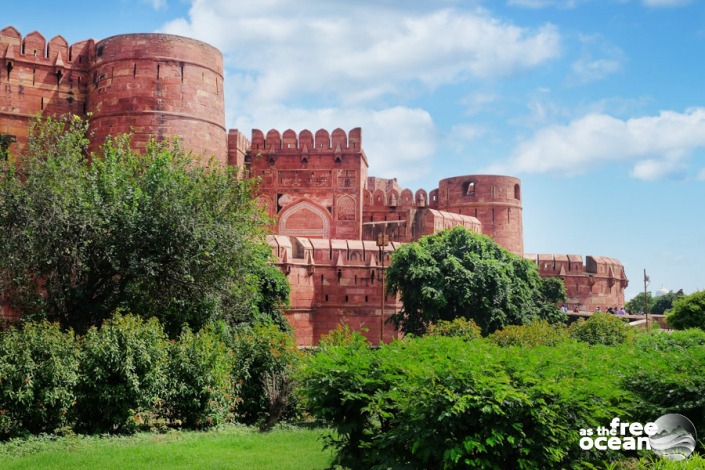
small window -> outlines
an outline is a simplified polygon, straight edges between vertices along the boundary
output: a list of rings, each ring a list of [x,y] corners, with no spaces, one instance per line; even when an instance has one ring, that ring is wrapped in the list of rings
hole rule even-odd
[[[514,187],[514,198],[518,200],[520,200],[521,199],[520,194],[520,188],[519,184],[515,184]]]
[[[463,184],[463,195],[468,196],[475,196],[475,182],[473,181],[469,181],[464,183]]]

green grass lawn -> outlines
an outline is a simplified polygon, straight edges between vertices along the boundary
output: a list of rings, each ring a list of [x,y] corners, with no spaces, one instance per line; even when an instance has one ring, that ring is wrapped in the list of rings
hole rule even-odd
[[[141,434],[129,437],[115,437],[105,438],[77,436],[58,438],[54,440],[36,438],[0,444],[0,468],[7,469],[130,469],[136,468],[163,469],[323,469],[329,467],[333,458],[332,452],[322,450],[322,442],[320,438],[324,431],[319,429],[287,428],[261,433],[254,429],[241,427],[228,427],[224,429],[206,432],[173,432],[165,434]]]

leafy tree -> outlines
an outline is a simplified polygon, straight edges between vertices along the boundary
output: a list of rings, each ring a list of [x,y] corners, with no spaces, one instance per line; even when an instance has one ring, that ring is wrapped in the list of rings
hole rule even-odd
[[[159,318],[173,337],[185,322],[196,330],[213,319],[224,319],[233,324],[263,317],[274,317],[282,325],[280,309],[289,295],[286,280],[269,262],[270,252],[264,241],[266,219],[252,201],[253,182],[237,178],[236,170],[219,168],[214,162],[194,162],[177,143],[151,143],[141,156],[132,151],[127,135],[107,140],[100,155],[87,156],[86,122],[76,117],[34,122],[26,153],[19,165],[0,161],[0,268],[4,274],[1,287],[23,314],[52,318],[83,332],[110,316],[117,309]]]
[[[654,298],[651,294],[651,292],[641,292],[636,295],[629,301],[625,305],[626,310],[635,313],[641,312],[644,313],[645,303],[645,297],[648,304],[648,312],[653,313]]]
[[[552,322],[564,320],[565,316],[558,310],[556,304],[565,298],[565,289],[559,287],[560,280],[543,281],[534,263],[516,256],[493,242],[488,236],[472,233],[461,227],[424,237],[417,242],[402,246],[394,254],[387,275],[389,293],[400,293],[403,309],[392,317],[391,321],[405,333],[424,334],[429,324],[461,317],[474,320],[482,329],[483,334],[488,334],[507,325],[522,324],[535,319],[546,319]]]
[[[654,298],[653,304],[650,308],[650,313],[657,314],[663,314],[672,308],[674,301],[680,296],[675,292],[671,291],[667,293]]]
[[[705,290],[677,298],[670,313],[667,317],[667,321],[670,326],[677,329],[698,328],[705,330]]]

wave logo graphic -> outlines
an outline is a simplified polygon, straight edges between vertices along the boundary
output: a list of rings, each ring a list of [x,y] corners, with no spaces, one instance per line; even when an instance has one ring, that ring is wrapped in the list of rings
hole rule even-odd
[[[657,419],[654,423],[659,431],[649,437],[652,451],[663,458],[676,461],[680,461],[686,459],[695,449],[697,437],[696,430],[692,422],[687,418],[679,414],[666,414]]]

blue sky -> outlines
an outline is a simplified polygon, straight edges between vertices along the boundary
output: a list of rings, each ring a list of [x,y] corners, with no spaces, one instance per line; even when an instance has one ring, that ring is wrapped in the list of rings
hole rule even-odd
[[[226,111],[228,126],[248,133],[252,128],[309,130],[361,127],[371,175],[397,178],[402,187],[433,189],[441,178],[455,175],[493,173],[521,177],[523,188],[525,248],[527,252],[610,256],[622,260],[630,280],[628,298],[643,290],[643,268],[651,276],[650,290],[683,288],[687,294],[705,288],[705,100],[705,6],[701,0],[515,0],[503,2],[448,0],[443,1],[225,0],[137,0],[44,2],[30,1],[3,4],[3,25],[13,25],[24,35],[36,29],[49,39],[59,33],[71,43],[88,38],[100,39],[122,33],[159,31],[195,37],[221,48],[226,62]]]

